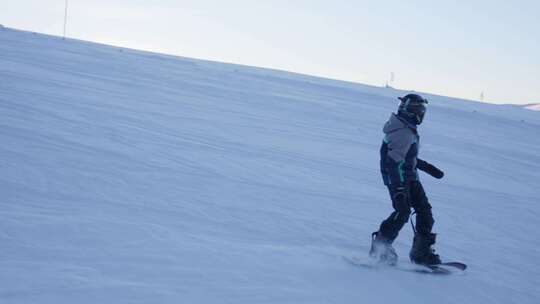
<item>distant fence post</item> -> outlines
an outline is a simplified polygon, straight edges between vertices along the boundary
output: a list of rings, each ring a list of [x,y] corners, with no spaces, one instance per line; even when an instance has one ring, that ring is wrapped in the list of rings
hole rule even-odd
[[[64,21],[63,34],[63,38],[65,41],[66,33],[67,20],[68,6],[68,0],[65,0],[65,10]]]

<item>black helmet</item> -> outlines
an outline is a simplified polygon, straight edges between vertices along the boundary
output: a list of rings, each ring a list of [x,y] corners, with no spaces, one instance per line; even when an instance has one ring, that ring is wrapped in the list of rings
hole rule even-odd
[[[425,114],[426,108],[428,101],[419,95],[417,94],[408,94],[403,97],[397,97],[401,102],[399,106],[398,113],[400,115],[412,122],[418,125],[422,123]]]

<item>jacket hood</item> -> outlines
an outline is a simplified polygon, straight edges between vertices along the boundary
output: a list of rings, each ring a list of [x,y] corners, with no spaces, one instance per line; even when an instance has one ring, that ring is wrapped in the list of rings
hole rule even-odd
[[[383,128],[383,132],[386,134],[391,133],[400,129],[409,128],[415,132],[416,132],[416,126],[408,122],[403,119],[398,117],[396,114],[392,113],[389,119],[385,124]]]

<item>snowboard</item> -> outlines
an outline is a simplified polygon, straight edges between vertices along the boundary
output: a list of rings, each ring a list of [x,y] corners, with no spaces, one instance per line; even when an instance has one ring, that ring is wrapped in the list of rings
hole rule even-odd
[[[433,265],[414,265],[422,268],[414,269],[415,272],[429,273],[434,274],[441,274],[446,275],[455,273],[462,272],[467,268],[467,265],[463,263],[459,262],[444,262],[439,264]]]
[[[402,271],[414,272],[418,273],[438,275],[447,275],[463,273],[463,271],[467,268],[466,264],[459,262],[444,262],[440,264],[434,265],[422,265],[410,263],[398,263],[395,265],[390,265],[382,263],[378,263],[370,259],[364,259],[357,257],[347,257],[343,256],[344,260],[352,265],[372,269],[394,269]]]

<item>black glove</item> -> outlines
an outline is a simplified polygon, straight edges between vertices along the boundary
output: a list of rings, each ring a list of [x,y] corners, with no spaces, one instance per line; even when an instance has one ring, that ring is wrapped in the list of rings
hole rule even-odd
[[[392,195],[394,207],[397,211],[408,210],[410,209],[408,189],[405,187],[400,186],[393,189],[392,190]]]
[[[445,173],[433,165],[423,160],[419,159],[417,159],[417,168],[438,179],[439,179],[443,178],[444,174]]]

